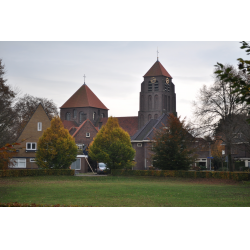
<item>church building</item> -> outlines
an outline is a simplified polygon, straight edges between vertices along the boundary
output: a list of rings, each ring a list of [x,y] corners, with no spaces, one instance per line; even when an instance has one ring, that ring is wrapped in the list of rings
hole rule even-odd
[[[168,118],[168,114],[172,113],[176,114],[176,101],[175,86],[171,76],[163,66],[157,59],[157,60],[144,76],[144,80],[141,84],[141,90],[140,95],[138,116],[124,117],[117,117],[119,124],[124,130],[128,132],[131,138],[131,142],[133,147],[136,151],[135,161],[136,165],[133,169],[148,169],[148,167],[152,165],[149,159],[150,155],[150,141],[153,137],[154,129],[161,128],[162,124],[166,124]],[[97,133],[101,126],[105,125],[108,119],[108,109],[90,89],[85,83],[61,106],[60,116],[65,128],[69,130],[70,134],[74,137],[79,149],[85,150]]]

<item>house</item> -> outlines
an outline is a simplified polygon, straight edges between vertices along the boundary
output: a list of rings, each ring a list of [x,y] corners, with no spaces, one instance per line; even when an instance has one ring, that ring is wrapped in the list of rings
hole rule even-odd
[[[17,141],[21,143],[22,144],[18,147],[22,148],[17,150],[17,154],[14,158],[13,156],[13,161],[14,165],[10,168],[29,169],[34,169],[38,168],[38,167],[35,161],[35,156],[37,149],[37,144],[39,137],[41,137],[44,131],[49,127],[50,127],[50,120],[43,107],[42,104],[39,104],[31,117],[21,133]]]

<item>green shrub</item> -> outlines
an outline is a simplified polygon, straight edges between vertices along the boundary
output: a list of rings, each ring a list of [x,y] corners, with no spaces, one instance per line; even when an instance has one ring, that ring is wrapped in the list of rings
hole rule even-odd
[[[166,177],[172,177],[193,178],[207,178],[226,179],[232,179],[238,181],[246,181],[250,180],[250,173],[246,172],[234,172],[212,171],[195,171],[173,170],[122,170],[116,169],[111,171],[112,176],[113,175],[126,176],[154,176],[161,177],[159,176]]]
[[[31,176],[36,176],[53,175],[71,175],[71,176],[75,174],[75,170],[67,169],[9,169],[5,170],[0,170],[0,177],[12,177]]]

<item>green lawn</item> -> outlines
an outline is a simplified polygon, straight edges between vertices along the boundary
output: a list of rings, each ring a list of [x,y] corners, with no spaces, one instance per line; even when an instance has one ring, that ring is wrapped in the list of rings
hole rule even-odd
[[[38,177],[20,177],[0,178],[0,203],[18,202],[19,203],[30,203],[53,205],[58,204],[67,206],[71,205],[86,206],[125,207],[160,207],[165,206],[176,207],[183,206],[194,207],[211,206],[215,207],[242,206],[250,206],[250,182],[238,183],[230,181],[202,179],[197,180],[193,179],[170,178],[158,177],[124,177],[112,176],[90,177],[60,176],[42,176]]]

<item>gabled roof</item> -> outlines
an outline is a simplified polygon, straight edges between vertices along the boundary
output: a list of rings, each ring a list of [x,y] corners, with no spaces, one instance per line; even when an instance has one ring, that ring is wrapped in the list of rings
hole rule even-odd
[[[73,137],[77,136],[76,135],[87,122],[89,122],[95,129],[97,133],[98,131],[91,121],[88,119],[84,121],[77,129],[72,136]]]
[[[140,130],[139,129],[135,135],[131,137],[131,140],[148,140],[153,138],[153,135],[154,129],[158,129],[162,126],[162,122],[164,124],[166,124],[168,118],[168,114],[164,114],[157,119],[152,119],[147,122]]]
[[[133,136],[136,132],[138,129],[138,116],[135,116],[131,117],[114,117],[118,119],[118,122],[121,128],[127,132],[128,132],[130,136]],[[101,123],[102,121],[102,125],[105,125],[108,119],[108,117],[105,117],[100,120]]]
[[[78,127],[78,126],[75,121],[64,120],[63,122],[62,120],[64,127],[65,128],[69,130],[71,127]]]
[[[144,76],[144,77],[157,76],[164,76],[172,78],[171,76],[159,61],[156,61],[155,63]]]
[[[90,89],[86,84],[83,84],[61,107],[62,108],[68,108],[87,107],[93,107],[103,109],[108,109],[99,99]]]
[[[28,121],[20,133],[17,140],[17,142],[26,128],[30,121],[33,117],[40,107],[41,107],[48,118],[50,122],[50,119],[42,104],[43,103],[39,103],[33,113],[30,117]]]

